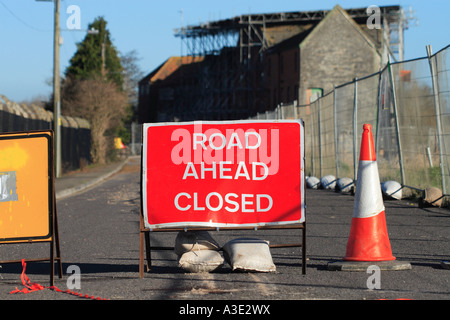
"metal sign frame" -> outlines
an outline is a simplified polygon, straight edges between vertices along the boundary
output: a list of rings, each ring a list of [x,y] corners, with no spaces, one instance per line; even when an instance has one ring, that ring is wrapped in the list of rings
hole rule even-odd
[[[54,285],[54,267],[55,259],[58,264],[58,270],[59,278],[62,278],[62,266],[57,217],[55,187],[54,158],[54,135],[53,130],[35,130],[37,131],[13,132],[0,133],[0,140],[24,139],[45,138],[46,140],[48,165],[47,163],[48,185],[48,234],[44,235],[23,235],[16,237],[0,237],[0,244],[19,244],[42,243],[50,243],[50,251],[49,258],[25,259],[26,262],[31,262],[50,261],[50,286]],[[7,260],[3,261],[0,261],[0,264],[17,263],[21,263],[23,260]]]
[[[147,273],[151,271],[151,251],[164,250],[173,250],[174,246],[152,246],[150,242],[150,232],[169,232],[192,231],[211,231],[254,230],[298,229],[301,230],[300,243],[278,244],[270,244],[270,248],[298,247],[302,248],[301,258],[302,274],[306,274],[306,203],[304,193],[306,189],[304,175],[304,147],[305,143],[304,124],[303,120],[297,121],[276,121],[279,122],[301,122],[302,130],[300,159],[301,167],[301,180],[300,178],[302,203],[300,204],[302,208],[302,221],[297,223],[292,223],[269,225],[271,224],[245,226],[233,226],[229,227],[217,226],[186,225],[184,226],[156,228],[150,228],[145,224],[144,206],[147,200],[144,191],[144,167],[146,164],[146,157],[143,145],[141,151],[141,170],[140,175],[141,179],[140,188],[140,205],[139,250],[139,278],[144,278],[144,267]],[[264,121],[241,121],[244,122],[271,122],[266,120]],[[142,131],[142,141],[144,141],[144,125]],[[231,123],[239,123],[239,121],[228,122]],[[187,124],[185,123],[170,123],[173,124]],[[202,123],[215,123],[211,121]],[[217,123],[228,123],[226,122],[214,122]]]

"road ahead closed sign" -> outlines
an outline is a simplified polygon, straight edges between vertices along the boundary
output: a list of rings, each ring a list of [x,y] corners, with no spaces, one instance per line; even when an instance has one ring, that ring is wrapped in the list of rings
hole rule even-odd
[[[304,223],[304,151],[303,147],[304,135],[303,121],[234,121],[232,122],[204,122],[143,124],[143,175],[142,183],[144,223],[146,228],[154,229],[159,228],[200,226],[213,227],[262,226],[269,225]]]

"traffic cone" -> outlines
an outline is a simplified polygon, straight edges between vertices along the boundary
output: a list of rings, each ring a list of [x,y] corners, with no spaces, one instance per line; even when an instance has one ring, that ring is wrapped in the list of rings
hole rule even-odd
[[[350,233],[347,245],[346,256],[342,259],[345,261],[388,261],[397,259],[392,254],[387,229],[385,217],[385,208],[383,203],[373,138],[370,124],[364,124],[361,145],[356,189],[354,210],[351,225]]]

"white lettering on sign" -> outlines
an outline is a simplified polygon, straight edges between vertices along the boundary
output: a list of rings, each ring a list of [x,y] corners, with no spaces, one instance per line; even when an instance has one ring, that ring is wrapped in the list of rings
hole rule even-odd
[[[248,180],[263,180],[269,175],[269,170],[266,164],[259,162],[253,162],[251,165],[251,169],[250,174],[245,162],[241,161],[238,164],[238,166],[234,174],[232,174],[232,168],[228,167],[233,163],[230,161],[220,161],[218,165],[214,161],[209,167],[205,162],[201,162],[199,169],[196,169],[194,163],[191,162],[187,163],[185,171],[182,179],[185,180],[189,177],[193,177],[195,179],[205,179],[208,171],[212,173],[208,175],[208,178],[217,179],[232,179],[236,180],[242,177]],[[199,171],[200,175],[196,172]],[[261,170],[256,170],[259,168]]]
[[[204,132],[195,132],[191,135],[190,131],[180,128],[173,131],[171,135],[171,141],[180,141],[172,148],[171,155],[171,160],[176,165],[189,163],[198,164],[202,163],[209,164],[222,162],[224,164],[228,161],[235,163],[242,161],[250,163],[255,162],[265,163],[269,170],[269,175],[277,174],[279,167],[279,129],[261,129],[259,132],[227,129],[225,134],[215,129],[209,129]]]
[[[270,130],[270,142],[269,142],[267,129],[262,129],[258,132],[251,130],[244,131],[240,129],[235,130],[229,129],[225,130],[225,134],[217,129],[209,129],[204,132],[197,129],[191,134],[187,129],[176,129],[171,136],[171,141],[180,141],[172,148],[171,157],[173,163],[178,165],[185,164],[182,180],[216,180],[234,180],[263,181],[270,175],[277,174],[279,163],[279,129]],[[224,195],[214,191],[207,194],[204,198],[199,199],[199,193],[179,192],[174,199],[175,208],[180,211],[186,211],[190,210],[197,211],[219,211],[224,209],[229,212],[268,212],[273,206],[273,200],[271,196],[266,194],[244,194],[228,193]]]
[[[227,142],[227,138],[221,133],[214,133],[210,135],[209,140],[209,145],[212,149],[217,150],[224,149],[222,148],[230,149],[233,147],[237,147],[240,149],[244,148],[247,149],[257,149],[261,144],[261,136],[256,132],[251,131],[249,132],[245,132],[245,142],[244,147],[239,137],[238,133],[233,132],[228,140],[228,145]],[[204,144],[207,140],[207,136],[203,133],[193,133],[193,149],[196,150],[199,144],[204,150],[207,150],[207,146]],[[257,141],[252,145],[249,141],[249,136],[253,136],[252,135],[256,137]],[[221,140],[218,142],[214,142],[214,140]]]
[[[199,199],[198,193],[194,192],[192,195],[187,192],[181,192],[176,195],[174,199],[174,206],[180,211],[187,211],[192,208],[195,211],[204,211],[207,209],[211,211],[218,211],[224,209],[229,212],[236,212],[240,209],[244,212],[267,212],[273,207],[273,200],[271,196],[266,194],[243,194],[239,195],[235,193],[228,193],[223,197],[219,192],[212,192],[206,195],[205,199]]]

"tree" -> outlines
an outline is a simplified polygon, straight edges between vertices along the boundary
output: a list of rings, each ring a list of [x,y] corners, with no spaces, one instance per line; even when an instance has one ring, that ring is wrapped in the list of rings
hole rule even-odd
[[[136,120],[138,97],[138,83],[143,76],[143,72],[139,67],[137,63],[139,59],[136,50],[133,50],[120,56],[122,67],[123,65],[123,83],[122,87],[127,96],[128,104],[126,108],[126,115],[123,120],[121,125],[116,130],[116,135],[120,137],[124,143],[129,143],[131,139],[131,133],[129,129],[131,127],[131,123]]]
[[[72,77],[78,80],[100,75],[106,79],[114,81],[117,86],[121,89],[123,82],[123,69],[118,52],[111,42],[110,33],[106,28],[107,23],[103,17],[98,17],[87,27],[91,30],[94,29],[98,31],[98,34],[87,34],[83,41],[77,44],[77,51],[71,59],[70,64],[65,73],[66,77]]]
[[[123,88],[124,82],[123,69],[118,52],[111,42],[110,34],[106,27],[107,23],[102,17],[98,17],[87,27],[97,30],[98,34],[87,34],[83,41],[77,44],[77,51],[71,59],[70,64],[66,70],[62,88],[62,100],[61,109],[64,114],[84,118],[90,122],[91,128],[91,155],[93,163],[103,163],[107,161],[107,155],[114,145],[113,138],[121,126],[126,115],[127,103],[127,95]]]
[[[138,83],[144,75],[143,71],[139,68],[138,64],[139,58],[135,49],[125,54],[120,56],[121,64],[123,67],[123,74],[124,78],[123,87],[127,93],[128,97],[128,101],[131,105],[136,106],[138,99]]]
[[[76,80],[72,86],[72,94],[70,100],[65,100],[65,104],[68,108],[65,110],[72,116],[83,117],[89,121],[91,126],[91,155],[93,163],[105,163],[107,159],[107,154],[113,147],[113,141],[114,135],[106,133],[111,132],[119,126],[125,114],[125,108],[127,101],[126,95],[123,91],[118,89],[117,85],[113,81],[104,80],[101,76],[97,75],[84,80]]]

